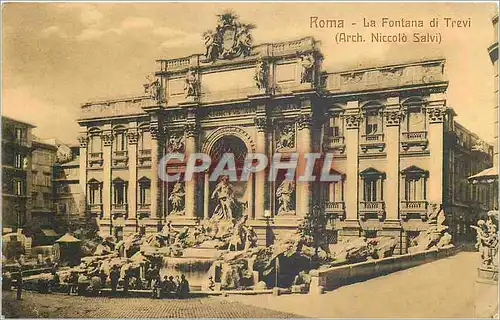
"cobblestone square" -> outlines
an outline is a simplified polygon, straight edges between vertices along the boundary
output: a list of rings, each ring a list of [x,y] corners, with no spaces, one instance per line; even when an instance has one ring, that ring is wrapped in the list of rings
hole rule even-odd
[[[294,314],[246,305],[241,303],[213,297],[197,298],[182,300],[155,300],[147,298],[122,298],[88,297],[70,296],[62,294],[53,294],[47,295],[29,292],[23,292],[22,301],[15,301],[15,292],[4,292],[2,302],[2,314],[7,318],[281,318],[300,317]]]

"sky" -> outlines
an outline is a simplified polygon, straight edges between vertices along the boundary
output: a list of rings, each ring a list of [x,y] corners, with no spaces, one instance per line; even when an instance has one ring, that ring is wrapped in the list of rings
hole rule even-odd
[[[217,14],[230,10],[239,15],[241,22],[256,24],[252,32],[255,44],[291,40],[310,35],[321,41],[321,50],[325,57],[323,66],[328,72],[441,57],[446,58],[446,70],[449,81],[447,104],[458,113],[457,120],[487,141],[493,141],[494,96],[493,69],[486,49],[493,43],[494,31],[491,20],[498,8],[494,3],[8,3],[2,5],[2,114],[37,125],[34,134],[43,138],[53,137],[68,143],[75,143],[80,129],[76,121],[82,103],[94,100],[141,95],[146,77],[156,70],[156,59],[173,58],[204,52],[202,33],[215,27]],[[379,24],[383,16],[393,20],[410,19],[422,19],[426,24],[433,16],[444,22],[444,17],[471,21],[470,28],[447,28],[442,25],[431,32],[441,32],[442,40],[441,44],[403,43],[334,43],[335,34],[340,31],[368,34],[372,32],[397,33],[425,32],[430,29],[363,28],[363,18],[373,19]],[[323,28],[311,28],[310,21],[313,16],[326,19],[344,19],[345,29]]]

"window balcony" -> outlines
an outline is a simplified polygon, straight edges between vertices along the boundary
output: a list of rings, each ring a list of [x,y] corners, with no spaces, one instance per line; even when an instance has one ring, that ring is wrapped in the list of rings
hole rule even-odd
[[[137,206],[137,214],[139,219],[150,217],[151,209],[151,204],[147,203],[139,203]]]
[[[359,202],[359,218],[362,220],[366,220],[371,218],[375,218],[381,220],[383,220],[385,216],[385,202],[383,201],[363,201]]]
[[[101,219],[103,215],[103,205],[101,204],[90,204],[88,205],[87,206],[87,211],[91,216],[95,217],[99,216]]]
[[[139,165],[143,165],[147,162],[150,162],[151,160],[151,149],[144,149],[138,151],[138,161]]]
[[[90,152],[88,158],[88,166],[91,167],[96,166],[94,165],[101,166],[102,166],[103,162],[103,153],[101,152]]]
[[[128,164],[128,152],[125,150],[117,150],[113,152],[112,166],[127,166]]]
[[[421,219],[425,219],[427,216],[427,208],[428,202],[425,200],[404,200],[400,202],[400,213],[401,219],[406,221],[407,220],[412,216],[417,216],[421,218]]]
[[[119,218],[127,218],[128,210],[128,204],[112,204],[112,215],[114,219]]]
[[[402,133],[402,137],[401,144],[404,150],[407,151],[410,147],[415,146],[419,146],[424,150],[428,147],[427,131],[416,131],[414,132],[404,132]]]
[[[117,150],[113,152],[113,157],[118,159],[119,158],[127,158],[128,152],[129,151],[123,150]]]
[[[345,138],[342,136],[325,136],[324,141],[323,147],[326,149],[340,150],[342,154],[345,150]]]
[[[334,202],[329,201],[325,201],[324,205],[325,207],[325,213],[341,220],[345,220],[345,203],[342,201],[332,201]]]
[[[372,134],[366,134],[361,136],[361,140],[360,144],[361,150],[365,153],[370,149],[377,149],[381,152],[384,150],[385,146],[384,138],[384,134],[382,133],[374,133]]]

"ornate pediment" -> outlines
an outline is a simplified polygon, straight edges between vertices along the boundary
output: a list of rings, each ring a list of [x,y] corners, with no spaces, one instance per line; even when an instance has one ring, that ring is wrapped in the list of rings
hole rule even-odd
[[[372,167],[369,167],[360,172],[359,175],[364,178],[371,178],[369,177],[378,178],[385,178],[385,173],[381,172],[376,169]]]
[[[231,12],[228,12],[218,15],[218,23],[215,29],[206,31],[203,35],[205,42],[206,49],[205,56],[207,62],[214,62],[217,60],[232,59],[241,56],[247,57],[246,56],[250,55],[252,46],[252,38],[250,32],[255,26],[251,24],[243,24],[238,21],[238,16]]]

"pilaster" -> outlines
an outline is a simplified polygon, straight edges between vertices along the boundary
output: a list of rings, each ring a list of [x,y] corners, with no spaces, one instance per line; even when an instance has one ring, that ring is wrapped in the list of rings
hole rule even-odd
[[[386,151],[387,157],[386,176],[384,192],[384,197],[386,212],[386,218],[390,220],[397,220],[399,213],[399,204],[400,200],[399,191],[399,185],[400,181],[399,176],[399,157],[400,135],[400,122],[402,115],[400,108],[400,104],[399,97],[391,97],[387,99],[386,109],[384,113],[386,130]]]
[[[128,144],[129,166],[129,174],[128,197],[128,217],[133,220],[137,219],[137,155],[137,146],[139,134],[136,128],[130,129],[127,133]],[[136,121],[129,124],[134,127],[138,126]]]
[[[112,151],[113,139],[114,137],[111,128],[111,124],[105,124],[101,136],[103,144],[103,188],[102,192],[103,212],[103,220],[110,220],[111,216],[111,202],[112,198],[111,185],[111,171]]]
[[[256,153],[265,154],[267,157],[267,141],[266,137],[268,128],[268,118],[266,112],[266,103],[262,101],[258,103],[256,115],[254,119],[256,130]],[[255,205],[254,210],[255,212],[254,217],[257,219],[265,219],[266,201],[267,194],[266,193],[266,170],[262,170],[255,173]]]
[[[82,136],[78,137],[79,145],[80,143],[79,162],[79,182],[80,188],[83,194],[82,198],[83,198],[85,202],[85,206],[84,210],[86,210],[87,198],[87,172],[88,142],[89,138],[85,132]]]
[[[151,217],[157,219],[159,223],[161,223],[162,213],[162,206],[161,202],[162,186],[163,184],[159,182],[158,169],[158,165],[160,160],[163,155],[163,120],[161,112],[164,109],[159,105],[153,105],[143,108],[150,116],[150,127],[149,127],[151,138],[151,213]]]
[[[187,122],[184,127],[185,133],[185,150],[186,160],[193,153],[198,153],[198,126],[196,116],[196,109],[191,107],[188,111],[188,115]],[[185,217],[189,219],[194,219],[197,217],[198,201],[198,180],[199,174],[195,172],[191,180],[185,182]]]
[[[429,149],[431,158],[429,170],[429,178],[428,201],[431,202],[442,204],[443,196],[443,182],[444,166],[443,159],[444,147],[443,142],[444,136],[444,123],[447,113],[445,93],[435,93],[430,95],[429,104],[426,111],[427,111],[429,125],[428,128]]]
[[[297,119],[298,139],[297,149],[299,158],[298,159],[297,178],[303,175],[306,169],[306,161],[305,154],[311,153],[312,146],[311,145],[311,134],[312,116],[310,107],[312,103],[307,98],[301,101],[301,113]],[[312,181],[297,181],[296,196],[296,208],[297,215],[301,217],[305,216],[309,213],[311,213],[312,203]]]
[[[359,101],[348,101],[344,116],[346,132],[346,160],[348,164],[346,172],[345,190],[349,190],[345,195],[346,217],[347,220],[357,220],[358,206],[358,170],[359,164],[358,159],[359,137],[359,125],[362,119],[359,108]]]

